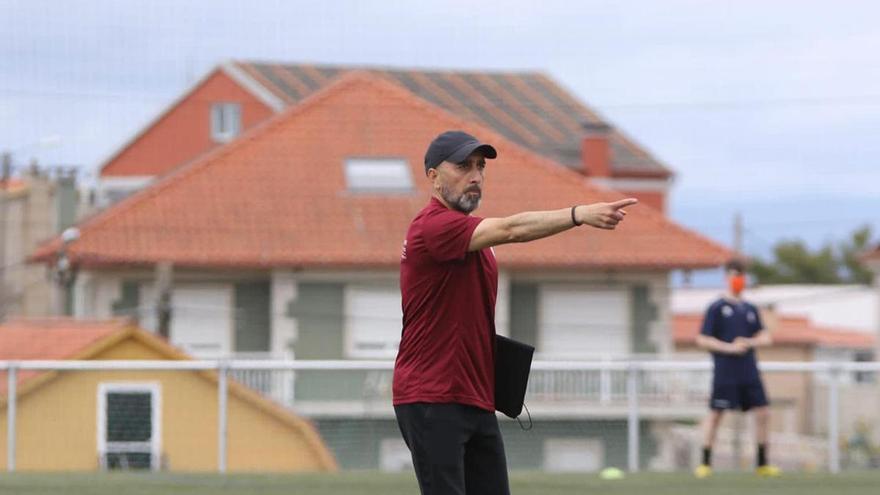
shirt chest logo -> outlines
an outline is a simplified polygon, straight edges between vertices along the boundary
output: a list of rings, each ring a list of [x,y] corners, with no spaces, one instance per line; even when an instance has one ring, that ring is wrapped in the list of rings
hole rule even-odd
[[[722,315],[727,318],[733,316],[734,312],[733,308],[729,306],[725,305],[726,306],[722,306]]]
[[[753,311],[749,311],[747,314],[747,321],[750,323],[755,323],[756,319],[756,316],[754,312]]]

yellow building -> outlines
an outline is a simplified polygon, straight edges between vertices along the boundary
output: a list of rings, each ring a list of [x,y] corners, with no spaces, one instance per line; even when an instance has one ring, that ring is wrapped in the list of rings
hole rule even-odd
[[[180,472],[216,471],[218,467],[218,373],[205,371],[101,371],[19,371],[16,388],[16,469],[24,471],[91,471],[106,468],[149,468]],[[231,472],[285,472],[334,471],[338,466],[312,424],[245,386],[229,380],[228,397],[227,469]],[[0,360],[66,359],[77,360],[186,360],[190,358],[161,339],[123,320],[89,321],[67,319],[15,320],[0,327]],[[7,374],[0,371],[0,466],[7,466]]]

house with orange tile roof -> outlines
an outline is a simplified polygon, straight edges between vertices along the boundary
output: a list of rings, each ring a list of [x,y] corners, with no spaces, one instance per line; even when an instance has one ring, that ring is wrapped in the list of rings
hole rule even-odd
[[[218,455],[218,389],[216,372],[187,370],[160,371],[103,369],[82,371],[40,371],[18,370],[16,379],[14,464],[19,471],[89,471],[119,469],[147,469],[178,472],[216,471]],[[227,468],[234,472],[308,472],[335,471],[337,463],[311,423],[232,379],[228,386],[227,413]],[[162,339],[133,325],[128,319],[94,320],[52,319],[14,319],[0,326],[0,361],[57,360],[187,360],[191,358]],[[5,375],[0,386],[0,443],[6,447],[9,391]],[[8,449],[3,447],[0,457],[1,464],[7,465]]]
[[[480,216],[505,216],[516,212],[619,199],[622,195],[477,120],[469,120],[381,74],[361,70],[342,76],[230,141],[164,173],[144,189],[137,191],[79,225],[80,237],[64,249],[79,273],[74,292],[74,314],[81,317],[132,316],[148,329],[156,331],[160,285],[156,267],[171,267],[169,340],[196,357],[250,357],[312,359],[393,359],[400,336],[399,255],[406,227],[431,196],[422,163],[425,146],[446,129],[463,129],[494,145],[500,153],[488,169]],[[673,349],[668,308],[670,270],[717,267],[730,256],[729,250],[672,222],[657,208],[633,208],[624,227],[612,232],[581,228],[532,243],[495,247],[500,270],[496,325],[499,332],[536,345],[539,359],[573,359],[625,357],[635,353],[670,353]],[[277,391],[289,406],[315,420],[343,467],[392,468],[404,447],[392,419],[388,373],[298,372],[292,390]],[[625,406],[600,403],[588,379],[571,378],[585,389],[572,397],[554,385],[563,381],[549,376],[535,381],[542,404],[534,404],[549,422],[541,436],[511,436],[511,465],[540,468],[560,458],[533,455],[536,450],[590,447],[602,462],[623,465],[625,452],[611,446],[626,435]],[[703,410],[666,403],[642,408],[647,416],[695,415]],[[60,240],[53,240],[36,250],[32,260],[46,263],[61,247]],[[649,420],[642,427],[649,438]],[[652,449],[643,449],[645,463]]]
[[[398,85],[417,97],[465,120],[481,124],[519,145],[592,179],[596,183],[640,198],[642,203],[664,211],[674,173],[621,130],[614,128],[595,111],[545,74],[535,71],[481,71],[407,69],[387,67],[268,63],[245,61],[229,61],[213,69],[99,165],[99,196],[104,204],[112,203],[204,153],[234,139],[242,133],[299,104],[353,72],[365,72]]]

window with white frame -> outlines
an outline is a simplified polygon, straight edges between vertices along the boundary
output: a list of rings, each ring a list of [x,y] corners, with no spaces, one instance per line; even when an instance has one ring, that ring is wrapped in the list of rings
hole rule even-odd
[[[409,165],[406,160],[399,158],[350,158],[345,161],[345,174],[348,190],[354,192],[397,192],[401,193],[413,191],[413,183]]]
[[[211,107],[210,120],[211,118],[211,136],[214,141],[219,142],[226,142],[231,140],[239,134],[241,129],[241,109],[239,103],[232,103],[224,102],[222,103],[214,103]]]
[[[154,177],[148,176],[134,176],[132,177],[110,178],[102,179],[98,182],[96,195],[99,206],[104,207],[120,201],[128,196],[145,188],[154,180]]]
[[[542,358],[557,359],[574,359],[618,357],[631,353],[629,292],[625,289],[593,287],[576,284],[542,284],[539,291],[539,309],[538,352]]]
[[[103,469],[143,469],[158,470],[160,466],[161,444],[161,398],[159,383],[101,383],[98,390],[97,425],[97,440],[100,463]]]
[[[211,359],[227,357],[233,351],[234,311],[233,285],[228,283],[196,282],[181,282],[174,285],[171,298],[172,314],[170,329],[170,342],[197,358]],[[155,309],[158,303],[158,295],[154,283],[145,283],[140,285],[140,323],[147,330],[158,331],[158,323]]]
[[[232,341],[234,318],[233,288],[231,284],[215,283],[177,284],[172,291],[172,312],[170,335],[172,343],[181,347],[194,356],[207,358],[227,356],[232,350]]]
[[[350,285],[345,288],[346,351],[349,358],[395,358],[400,341],[402,325],[402,315],[400,293],[395,285]]]

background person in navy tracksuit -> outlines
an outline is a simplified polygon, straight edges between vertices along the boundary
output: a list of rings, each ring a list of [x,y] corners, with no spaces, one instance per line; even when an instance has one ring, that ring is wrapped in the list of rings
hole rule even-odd
[[[772,345],[772,341],[768,332],[764,330],[757,307],[739,298],[746,284],[743,263],[733,260],[725,265],[729,292],[709,306],[705,315],[701,331],[696,340],[698,346],[712,353],[714,366],[710,412],[704,426],[703,460],[695,473],[700,479],[711,475],[711,453],[717,430],[725,410],[754,411],[756,421],[757,451],[757,474],[765,476],[775,476],[779,474],[779,469],[767,463],[767,447],[769,423],[768,401],[757,364],[755,348]]]

